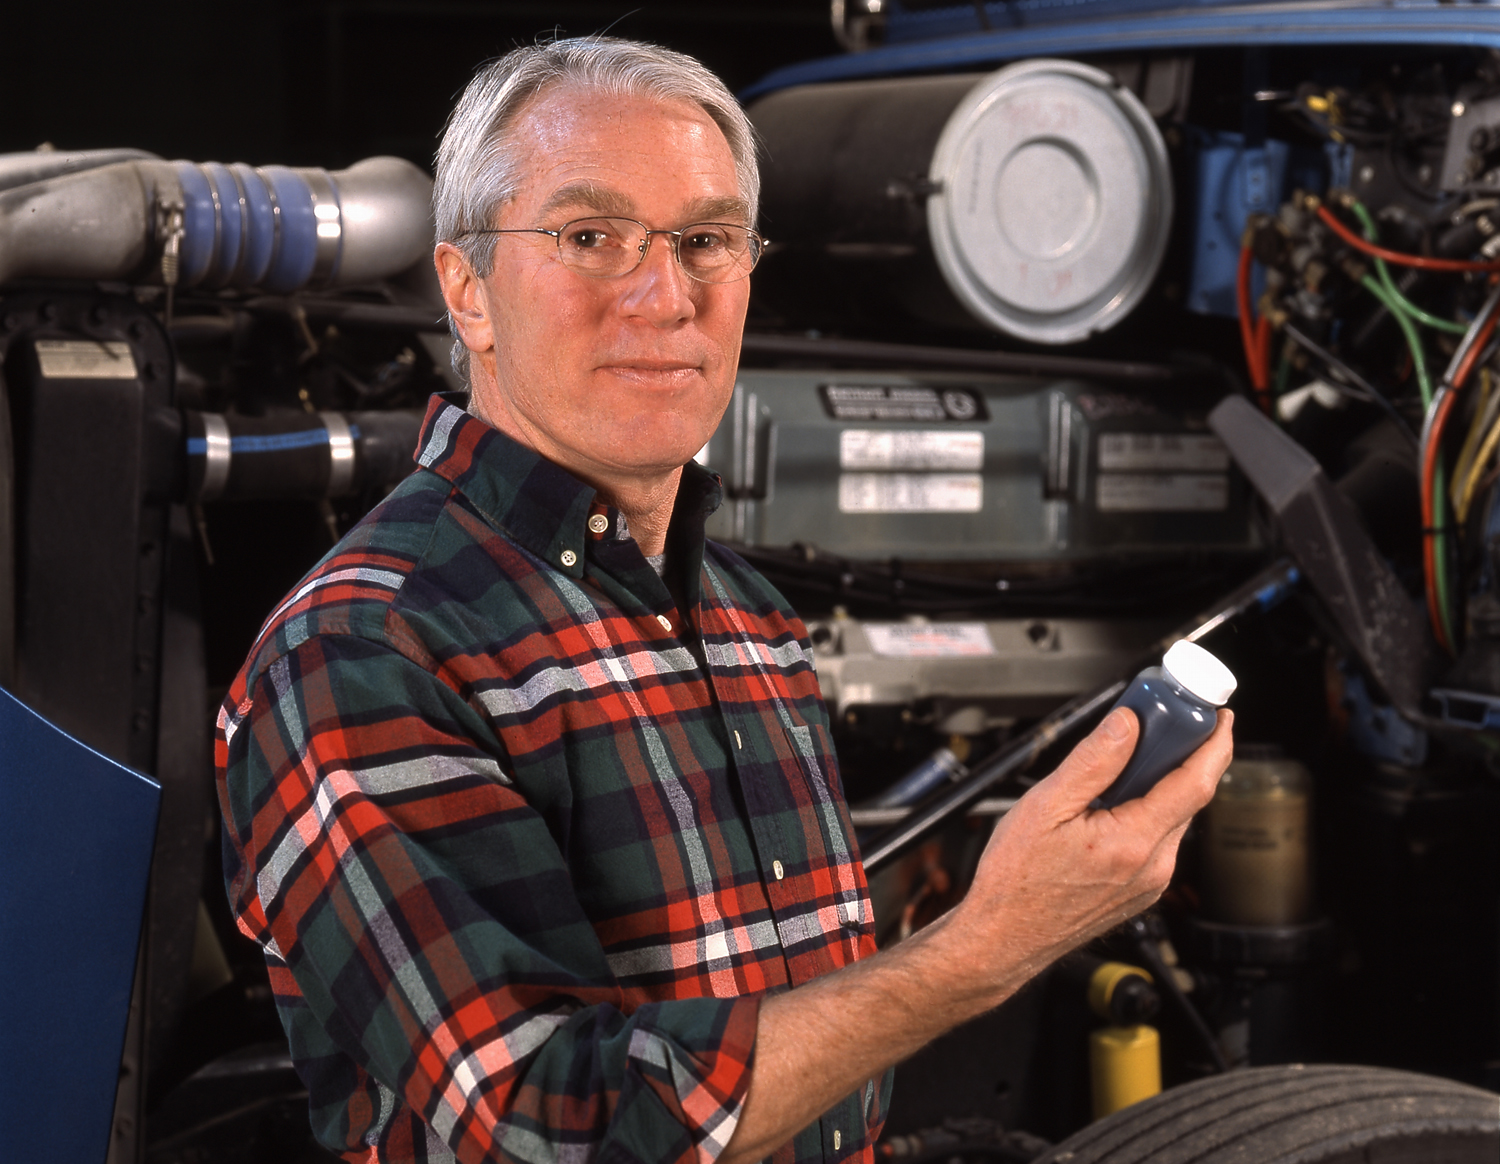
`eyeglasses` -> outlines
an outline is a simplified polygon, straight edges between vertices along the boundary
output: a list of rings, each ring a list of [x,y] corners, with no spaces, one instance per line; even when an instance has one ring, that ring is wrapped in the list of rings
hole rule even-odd
[[[670,239],[674,257],[686,275],[703,283],[730,283],[749,276],[764,252],[766,241],[756,231],[737,225],[714,222],[694,223],[677,230],[652,229],[635,220],[614,217],[594,217],[570,221],[555,231],[543,228],[491,229],[467,231],[460,235],[537,233],[555,237],[560,261],[569,269],[590,278],[612,278],[630,273],[644,261],[653,235],[666,235]]]

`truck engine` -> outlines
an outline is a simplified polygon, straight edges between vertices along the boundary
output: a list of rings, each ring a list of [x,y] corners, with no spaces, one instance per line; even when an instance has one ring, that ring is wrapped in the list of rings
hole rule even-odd
[[[1500,1125],[1500,277],[1500,10],[1489,5],[1010,3],[834,0],[831,20],[846,53],[779,67],[739,94],[762,140],[764,236],[732,404],[698,459],[723,477],[725,501],[708,528],[776,584],[806,621],[884,946],[906,939],[962,898],[990,830],[1173,641],[1200,641],[1236,673],[1236,759],[1185,840],[1172,888],[1154,909],[1052,967],[1001,1008],[949,1034],[898,1067],[882,1161],[1494,1160]],[[235,930],[222,892],[211,742],[214,713],[266,615],[331,546],[406,475],[427,397],[463,387],[432,268],[431,177],[411,160],[375,156],[343,169],[162,158],[118,142],[0,154],[0,689],[91,748],[161,786],[139,947],[117,950],[130,996],[87,1037],[113,1056],[105,1125],[79,1125],[80,1143],[108,1142],[111,1163],[332,1159],[313,1143],[260,950]],[[86,950],[72,923],[39,898],[37,925]]]

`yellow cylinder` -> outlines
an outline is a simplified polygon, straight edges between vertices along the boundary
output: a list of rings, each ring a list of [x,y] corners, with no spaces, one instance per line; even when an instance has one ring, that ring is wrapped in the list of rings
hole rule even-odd
[[[1090,1036],[1090,1062],[1094,1119],[1099,1119],[1159,1093],[1161,1089],[1160,1041],[1158,1031],[1149,1025],[1109,1026],[1093,1031]]]
[[[1113,1017],[1110,1012],[1111,999],[1115,988],[1123,981],[1131,977],[1139,977],[1150,983],[1154,980],[1147,971],[1138,967],[1117,962],[1103,962],[1096,968],[1089,981],[1087,995],[1089,1006],[1100,1019],[1108,1020]]]

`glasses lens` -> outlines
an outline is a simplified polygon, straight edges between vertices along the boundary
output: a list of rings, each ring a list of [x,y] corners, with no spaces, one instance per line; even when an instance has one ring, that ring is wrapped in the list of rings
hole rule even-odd
[[[720,223],[696,223],[683,228],[678,246],[680,263],[689,275],[704,282],[731,282],[748,275],[759,259],[760,239],[753,231],[736,225]]]
[[[588,218],[567,223],[559,232],[558,243],[561,258],[565,265],[583,274],[594,277],[606,277],[624,274],[636,266],[640,258],[641,226],[631,220],[610,218]]]

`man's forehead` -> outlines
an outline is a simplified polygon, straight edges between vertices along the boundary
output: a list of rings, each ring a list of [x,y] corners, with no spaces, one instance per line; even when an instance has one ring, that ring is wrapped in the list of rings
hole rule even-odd
[[[541,92],[524,107],[508,129],[512,142],[524,152],[523,165],[529,177],[526,200],[542,215],[603,215],[642,218],[640,182],[627,176],[631,166],[620,161],[657,153],[654,176],[720,173],[720,178],[685,196],[675,211],[684,216],[677,225],[693,221],[733,221],[749,225],[749,203],[739,195],[739,170],[721,127],[695,102],[633,94],[608,94],[561,86]]]

